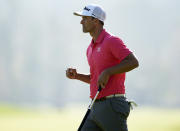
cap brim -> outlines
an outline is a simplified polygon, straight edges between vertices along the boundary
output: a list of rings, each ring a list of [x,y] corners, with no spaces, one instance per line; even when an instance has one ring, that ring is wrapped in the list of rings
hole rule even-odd
[[[77,16],[83,16],[82,13],[83,12],[74,12],[73,14]]]

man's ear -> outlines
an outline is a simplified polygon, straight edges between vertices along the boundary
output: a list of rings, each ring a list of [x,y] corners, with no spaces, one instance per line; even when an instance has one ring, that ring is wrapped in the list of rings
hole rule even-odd
[[[100,21],[96,18],[95,17],[94,21],[97,25],[99,22]]]

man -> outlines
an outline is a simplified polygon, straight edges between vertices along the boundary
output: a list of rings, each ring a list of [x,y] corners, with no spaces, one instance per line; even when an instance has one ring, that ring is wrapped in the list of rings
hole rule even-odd
[[[84,8],[82,12],[76,12],[73,14],[82,17],[81,23],[83,28],[83,32],[91,34],[92,40],[87,50],[87,57],[90,68],[90,74],[88,75],[77,73],[76,69],[70,68],[66,69],[66,76],[71,79],[76,79],[90,84],[90,97],[92,100],[95,96],[99,86],[103,88],[99,94],[93,106],[93,108],[86,121],[83,127],[82,126],[82,131],[127,131],[127,118],[129,114],[130,110],[130,105],[125,96],[125,88],[124,84],[125,78],[125,73],[130,71],[138,66],[138,62],[133,54],[124,44],[121,39],[110,34],[103,28],[104,22],[106,15],[103,9],[96,5],[89,5]]]

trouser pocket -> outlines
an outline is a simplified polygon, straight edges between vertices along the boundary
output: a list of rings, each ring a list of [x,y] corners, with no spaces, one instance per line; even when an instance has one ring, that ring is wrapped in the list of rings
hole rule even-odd
[[[126,119],[129,115],[130,111],[130,105],[128,101],[127,101],[125,97],[113,97],[115,98],[111,98],[110,103],[111,103],[111,107],[113,111],[119,114],[124,118]]]

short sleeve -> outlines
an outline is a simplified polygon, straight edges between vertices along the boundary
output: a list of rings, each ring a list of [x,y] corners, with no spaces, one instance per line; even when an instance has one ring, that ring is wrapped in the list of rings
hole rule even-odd
[[[108,44],[110,51],[114,57],[121,61],[131,53],[132,53],[126,46],[123,42],[122,40],[117,37],[112,37],[108,40]]]

